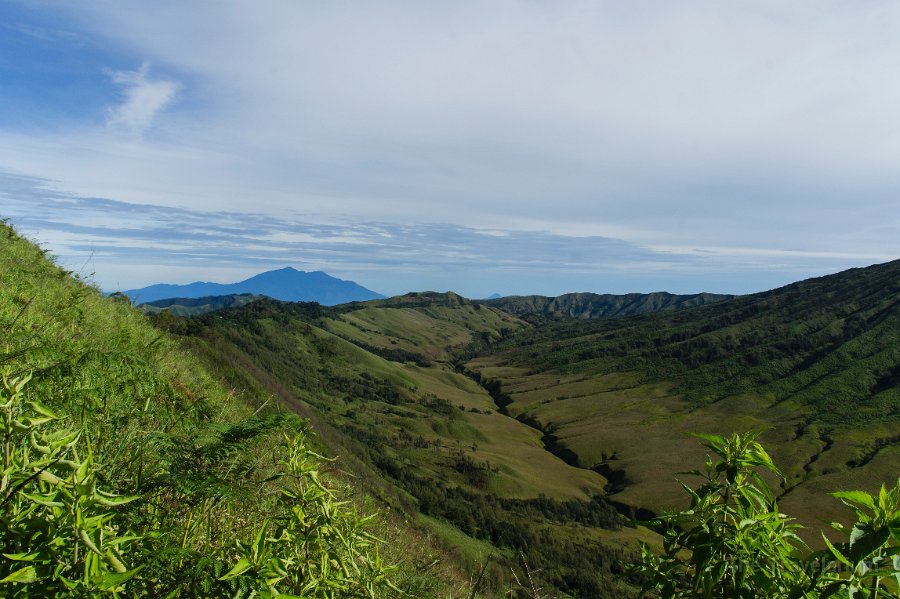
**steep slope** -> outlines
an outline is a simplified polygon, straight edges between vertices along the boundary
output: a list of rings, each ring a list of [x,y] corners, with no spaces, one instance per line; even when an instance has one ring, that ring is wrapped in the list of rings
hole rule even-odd
[[[479,302],[520,317],[538,316],[552,318],[565,318],[592,319],[639,314],[703,305],[722,301],[734,297],[729,295],[702,293],[687,295],[678,295],[662,292],[645,294],[636,293],[620,295],[585,293],[571,293],[556,297],[536,296],[512,296],[483,300]]]
[[[107,297],[55,266],[40,250],[3,223],[0,227],[0,422],[3,508],[0,525],[0,594],[5,597],[122,596],[242,596],[278,593],[348,597],[393,594],[384,577],[388,573],[370,537],[370,524],[336,498],[349,496],[335,477],[319,472],[320,460],[308,447],[311,437],[306,424],[260,396],[226,391],[196,359],[152,326],[127,302]],[[272,567],[294,563],[290,571],[274,576]],[[335,577],[333,567],[345,573]]]
[[[192,298],[238,294],[251,294],[262,295],[285,301],[313,301],[326,305],[333,305],[355,301],[365,301],[384,297],[351,281],[346,281],[332,277],[321,271],[311,272],[298,271],[290,266],[282,269],[265,272],[236,283],[224,284],[205,282],[197,282],[185,285],[158,284],[139,289],[128,290],[123,293],[137,303],[145,303],[168,298]]]
[[[335,453],[355,456],[355,474],[410,520],[456,547],[473,569],[493,554],[485,581],[491,581],[498,596],[520,550],[533,567],[546,568],[545,581],[561,590],[579,591],[581,597],[629,596],[624,584],[609,577],[634,550],[637,540],[654,538],[650,531],[624,526],[615,509],[602,500],[607,480],[596,472],[572,467],[546,449],[542,432],[503,414],[488,391],[456,368],[452,356],[465,344],[500,338],[525,325],[506,313],[473,304],[452,294],[418,294],[364,304],[326,308],[315,304],[281,303],[269,300],[189,319],[160,322],[192,342],[217,370],[236,387],[267,389],[301,413],[308,414]]]
[[[724,433],[755,427],[771,428],[763,439],[786,471],[783,507],[811,522],[841,516],[838,506],[824,498],[824,492],[855,486],[869,488],[896,475],[900,445],[900,260],[889,263],[801,282],[780,289],[686,310],[606,320],[555,323],[527,330],[502,343],[500,351],[471,361],[468,366],[497,386],[510,413],[552,434],[557,452],[573,464],[602,472],[617,483],[616,501],[657,511],[680,500],[678,487],[666,474],[703,458],[686,432]]]

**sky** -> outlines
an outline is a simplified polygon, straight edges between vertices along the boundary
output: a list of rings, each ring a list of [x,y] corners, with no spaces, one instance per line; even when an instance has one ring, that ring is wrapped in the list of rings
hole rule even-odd
[[[261,2],[0,0],[0,215],[51,252],[59,262],[109,290],[200,280],[230,282],[282,266],[327,272],[389,295],[418,290],[452,290],[472,298],[498,293],[755,292],[809,277],[900,258],[900,3],[879,0],[714,2],[706,1],[503,0],[476,2],[270,0]]]

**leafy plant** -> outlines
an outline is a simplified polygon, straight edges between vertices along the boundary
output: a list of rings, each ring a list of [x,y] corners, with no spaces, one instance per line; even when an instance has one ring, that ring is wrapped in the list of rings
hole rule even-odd
[[[128,568],[126,558],[129,548],[142,537],[120,530],[114,509],[136,499],[103,491],[96,482],[99,466],[94,463],[90,445],[81,457],[76,447],[81,437],[80,432],[50,426],[58,417],[39,402],[22,402],[22,391],[31,376],[9,380],[4,377],[0,400],[0,432],[3,448],[3,469],[1,482],[0,535],[4,560],[0,558],[0,592],[9,597],[30,596],[52,597],[73,594],[108,593],[115,596],[127,581],[141,570],[140,566]]]
[[[248,590],[275,595],[286,593],[310,598],[344,596],[382,598],[389,593],[402,593],[387,577],[396,568],[383,565],[376,548],[380,541],[366,530],[374,516],[361,517],[350,504],[338,501],[334,494],[320,479],[319,466],[326,458],[312,452],[300,438],[285,435],[282,446],[284,472],[281,476],[285,484],[281,487],[274,518],[263,521],[251,542],[237,542],[239,559],[220,580],[249,579]]]
[[[827,550],[811,553],[797,535],[798,526],[778,510],[777,502],[762,473],[781,476],[768,454],[756,440],[759,431],[730,436],[697,435],[718,459],[707,458],[704,470],[685,473],[703,477],[703,481],[695,490],[681,482],[691,501],[688,509],[667,514],[653,521],[653,525],[664,529],[663,549],[660,555],[644,544],[640,561],[629,570],[642,579],[644,592],[655,592],[664,597],[757,597],[784,598],[844,596],[851,599],[897,597],[896,588],[888,589],[883,580],[890,577],[900,582],[900,482],[890,492],[883,487],[877,499],[862,491],[841,492],[832,494],[854,510],[859,520],[851,529],[848,542],[834,544],[826,538]]]
[[[853,510],[858,520],[850,530],[848,540],[841,543],[833,543],[823,535],[827,550],[814,557],[819,559],[831,557],[837,560],[836,566],[823,577],[827,584],[821,596],[828,597],[845,591],[851,599],[870,597],[898,597],[897,590],[900,585],[900,479],[897,485],[889,491],[883,484],[877,497],[862,491],[839,492],[831,494]],[[845,527],[839,523],[832,523],[833,528],[846,533]],[[884,582],[894,580],[893,593]]]

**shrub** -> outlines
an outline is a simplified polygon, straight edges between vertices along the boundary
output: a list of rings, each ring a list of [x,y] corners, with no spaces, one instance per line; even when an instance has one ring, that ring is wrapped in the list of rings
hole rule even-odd
[[[795,532],[801,528],[779,511],[774,495],[761,475],[762,470],[781,476],[768,454],[756,440],[758,431],[726,437],[711,435],[697,435],[718,459],[707,458],[704,470],[686,473],[702,477],[702,482],[695,490],[681,483],[691,500],[688,509],[667,514],[651,522],[664,531],[663,551],[659,555],[644,544],[641,561],[631,567],[630,572],[643,580],[643,590],[658,593],[664,597],[760,597],[779,598],[843,596],[853,599],[865,597],[897,598],[896,589],[885,586],[885,579],[893,578],[900,584],[900,482],[889,492],[883,485],[878,498],[861,491],[844,492],[832,494],[853,509],[858,518],[846,542],[834,543],[825,538],[826,550],[811,553]]]

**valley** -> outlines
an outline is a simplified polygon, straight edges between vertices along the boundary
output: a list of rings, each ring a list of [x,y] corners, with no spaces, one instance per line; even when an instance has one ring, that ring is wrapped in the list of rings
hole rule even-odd
[[[376,481],[382,499],[443,540],[470,569],[492,554],[499,564],[521,555],[544,569],[547,583],[562,591],[591,596],[628,592],[617,577],[640,541],[659,543],[654,532],[629,522],[685,505],[675,474],[703,463],[707,453],[690,434],[758,430],[786,479],[769,481],[778,489],[782,509],[807,527],[803,537],[816,545],[823,522],[847,519],[847,510],[827,493],[847,488],[871,490],[895,477],[900,459],[900,391],[893,382],[900,353],[899,262],[798,283],[772,292],[608,318],[548,317],[542,306],[514,314],[452,294],[422,293],[329,308],[264,300],[186,320],[161,318],[160,324],[181,336],[233,385],[273,394],[310,417],[332,454],[351,457],[362,475]]]

